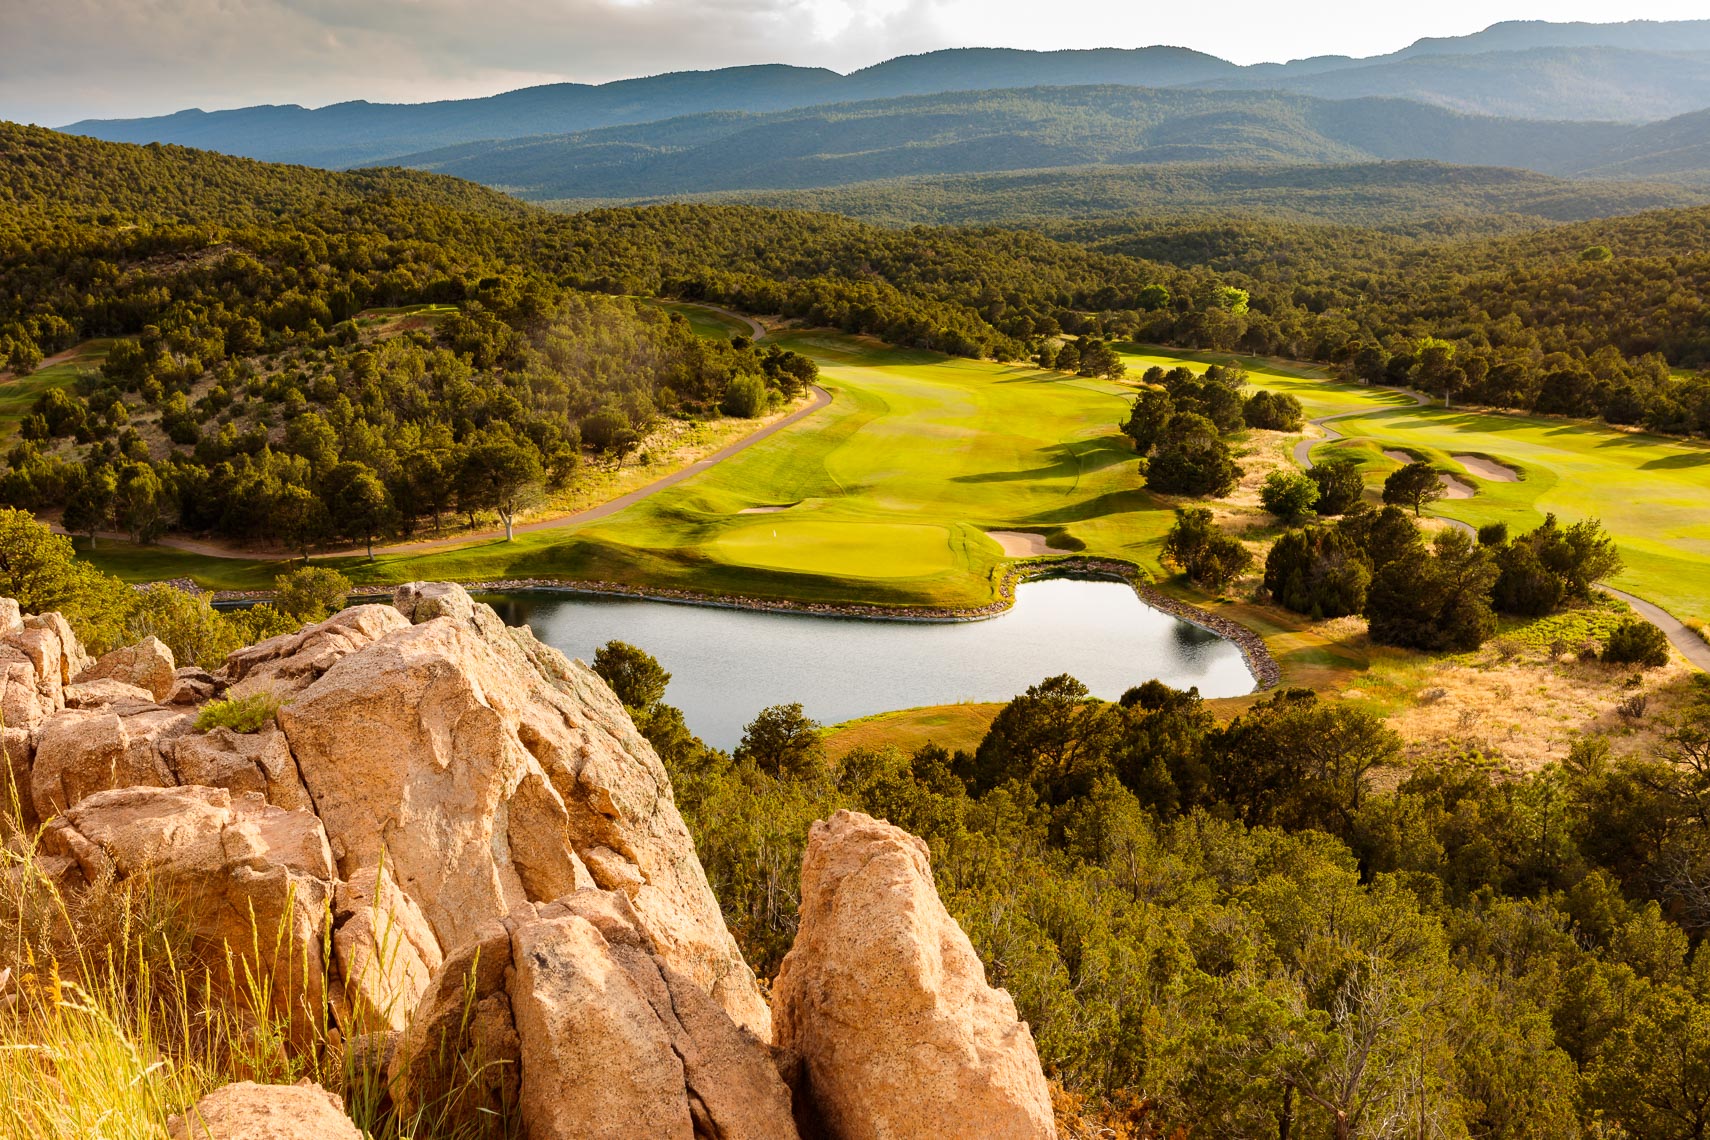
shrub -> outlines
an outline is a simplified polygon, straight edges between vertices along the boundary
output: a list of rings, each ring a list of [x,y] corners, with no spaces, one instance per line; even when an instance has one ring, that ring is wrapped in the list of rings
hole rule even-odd
[[[726,414],[740,418],[754,418],[764,410],[767,400],[766,386],[762,378],[756,375],[739,375],[730,380],[721,407]]]
[[[1240,542],[1217,529],[1209,508],[1177,508],[1177,520],[1165,539],[1163,557],[1181,568],[1190,581],[1214,590],[1220,590],[1247,569],[1252,560],[1251,554]]]
[[[303,622],[319,621],[342,606],[351,589],[352,582],[341,573],[328,567],[305,565],[275,578],[275,608],[285,615]]]
[[[1266,511],[1286,521],[1292,521],[1305,515],[1313,508],[1320,496],[1317,482],[1301,472],[1289,470],[1277,470],[1268,474],[1260,491],[1261,502]]]
[[[239,733],[254,733],[272,720],[283,703],[274,693],[264,691],[241,697],[209,702],[200,710],[195,723],[196,730],[204,732],[223,727]]]
[[[1337,456],[1315,464],[1307,473],[1316,485],[1319,493],[1314,507],[1319,515],[1343,515],[1361,501],[1364,493],[1364,483],[1359,470],[1359,460],[1351,456]]]
[[[1609,636],[1601,655],[1601,660],[1606,664],[1632,664],[1644,667],[1659,667],[1667,664],[1669,656],[1667,637],[1660,628],[1641,618],[1634,617],[1622,622]]]
[[[1299,400],[1292,395],[1261,390],[1256,392],[1244,403],[1243,416],[1247,426],[1259,429],[1292,432],[1300,430],[1305,421],[1304,410]]]
[[[1372,575],[1369,562],[1353,540],[1337,529],[1322,526],[1289,532],[1276,541],[1267,555],[1264,580],[1266,589],[1278,603],[1291,610],[1319,619],[1339,617],[1362,612]]]
[[[1155,454],[1147,467],[1146,485],[1151,491],[1194,496],[1214,496],[1226,494],[1233,489],[1241,475],[1214,423],[1205,417],[1190,413],[1179,413],[1171,417],[1155,443]]]

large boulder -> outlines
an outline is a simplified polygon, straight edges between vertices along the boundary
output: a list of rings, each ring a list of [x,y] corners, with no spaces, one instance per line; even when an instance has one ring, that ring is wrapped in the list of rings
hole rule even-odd
[[[153,700],[165,700],[174,689],[176,664],[172,650],[158,639],[151,636],[136,644],[116,649],[104,654],[77,675],[77,683],[106,679],[114,680],[149,691]]]
[[[312,813],[279,809],[254,793],[236,796],[217,787],[136,787],[96,792],[66,809],[42,835],[47,854],[74,860],[87,882],[109,873],[121,879],[144,874],[178,903],[217,985],[241,1002],[252,997],[254,981],[266,980],[276,1014],[289,1022],[298,1043],[307,1043],[318,1030],[325,996],[322,950],[336,875],[321,822]]]
[[[281,635],[232,652],[224,663],[230,697],[239,698],[265,691],[284,698],[310,684],[342,658],[410,624],[393,606],[370,604],[347,608],[321,622],[309,625],[295,633]]]
[[[437,940],[418,906],[397,887],[387,867],[363,867],[337,886],[333,951],[344,986],[334,1006],[348,1036],[404,1030],[419,998],[443,960]]]
[[[799,930],[772,990],[778,1046],[800,1058],[802,1069],[797,1095],[810,1105],[813,1122],[831,1140],[981,1140],[992,1137],[1028,1140],[1055,1136],[1050,1096],[1029,1030],[1006,992],[987,986],[982,965],[964,932],[945,910],[935,890],[925,842],[890,824],[844,810],[812,826],[803,862]]]
[[[0,805],[9,810],[15,802],[23,827],[32,828],[38,823],[30,779],[34,759],[36,731],[45,719],[67,706],[66,688],[88,663],[86,654],[61,614],[23,615],[16,600],[0,598]]]
[[[221,726],[203,734],[181,735],[170,743],[170,758],[179,783],[224,788],[235,793],[254,792],[263,795],[268,802],[288,810],[314,810],[300,778],[283,731],[269,723],[255,732],[241,733]]]
[[[791,1140],[795,1135],[789,1094],[764,1043],[734,1023],[698,984],[670,967],[625,894],[596,890],[577,891],[545,906],[527,905],[485,929],[466,952],[452,956],[439,971],[393,1060],[392,1094],[405,1111],[458,1095],[454,1074],[512,1069],[514,1084],[492,1083],[458,1106],[458,1119],[476,1122],[483,1107],[496,1128],[505,1112],[515,1112],[532,1140]]]
[[[95,792],[138,786],[171,787],[178,783],[167,756],[174,740],[192,730],[194,717],[183,710],[150,704],[126,703],[91,709],[63,709],[46,720],[37,732],[30,784],[32,802],[39,819],[45,821]]]
[[[170,1119],[168,1130],[171,1140],[362,1140],[362,1135],[344,1113],[342,1101],[334,1094],[305,1080],[296,1085],[263,1085],[245,1081],[224,1086],[207,1095],[184,1114]]]
[[[402,893],[420,909],[441,951],[449,953],[475,937],[486,922],[591,885],[625,893],[666,962],[717,1000],[734,1020],[769,1040],[769,1015],[757,985],[725,926],[671,794],[664,768],[611,692],[590,670],[501,622],[489,607],[473,603],[459,587],[413,585],[399,592],[400,601],[422,624],[408,625],[399,609],[372,628],[399,623],[377,639],[340,654],[277,714],[308,794],[325,824],[345,877],[384,864]],[[308,676],[282,642],[269,650],[262,664],[227,665],[238,690],[266,670],[274,678]],[[300,650],[323,658],[327,650],[305,631]]]

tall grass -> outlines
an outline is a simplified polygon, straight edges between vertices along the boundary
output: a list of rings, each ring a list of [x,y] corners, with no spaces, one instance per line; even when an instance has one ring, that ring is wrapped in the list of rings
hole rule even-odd
[[[335,1027],[332,992],[276,994],[275,976],[304,977],[302,969],[283,973],[255,966],[289,950],[290,905],[277,931],[251,923],[251,945],[210,953],[193,939],[185,899],[145,872],[119,879],[109,873],[75,889],[62,886],[53,861],[42,854],[37,835],[22,830],[16,782],[6,779],[10,809],[0,800],[0,1135],[12,1140],[166,1140],[169,1117],[185,1113],[205,1094],[230,1082],[291,1083],[306,1077],[341,1095],[355,1124],[375,1140],[458,1140],[519,1134],[516,1120],[468,1120],[449,1110],[465,1091],[461,1085],[402,1120],[393,1111],[378,1051],[360,1037],[352,1048]],[[388,977],[398,938],[378,912],[374,916],[380,944],[370,967]],[[330,920],[326,944],[308,949],[331,965]],[[470,1085],[492,1079],[476,1065],[465,1074]]]

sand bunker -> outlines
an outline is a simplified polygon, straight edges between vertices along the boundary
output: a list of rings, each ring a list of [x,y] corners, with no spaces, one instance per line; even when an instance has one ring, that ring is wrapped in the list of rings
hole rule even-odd
[[[1445,473],[1439,473],[1439,478],[1445,489],[1445,498],[1452,499],[1467,499],[1473,497],[1476,493],[1476,488],[1452,475]]]
[[[1469,455],[1457,455],[1451,457],[1469,472],[1479,478],[1491,481],[1511,483],[1518,481],[1518,474],[1513,469],[1485,458]]]
[[[1050,546],[1044,535],[1028,532],[1002,531],[987,531],[987,535],[1001,546],[1006,556],[1014,558],[1043,556],[1056,552],[1060,549]]]
[[[1410,453],[1401,450],[1388,449],[1382,452],[1385,457],[1399,463],[1406,464],[1410,464],[1418,461],[1417,457]]]
[[[796,504],[759,506],[740,509],[737,513],[743,515],[778,513],[789,509]]]

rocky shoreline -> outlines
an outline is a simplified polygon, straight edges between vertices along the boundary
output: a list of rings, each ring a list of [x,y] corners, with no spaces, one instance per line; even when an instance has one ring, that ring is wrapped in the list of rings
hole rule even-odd
[[[1127,582],[1146,605],[1227,639],[1238,647],[1260,691],[1275,687],[1280,682],[1280,668],[1261,637],[1249,627],[1159,591],[1134,564],[1117,559],[1067,556],[1028,559],[1012,563],[999,585],[997,599],[983,606],[966,608],[902,606],[867,603],[832,603],[718,594],[668,587],[645,587],[612,581],[568,581],[546,578],[504,579],[461,583],[471,593],[527,591],[621,597],[678,604],[862,620],[942,623],[986,620],[1007,612],[1014,605],[1015,587],[1024,582],[1055,577],[1100,579]],[[272,597],[272,590],[212,591],[214,602],[261,601]],[[365,586],[354,589],[353,597],[390,596],[392,586]],[[173,581],[172,585],[194,589],[193,583]]]

